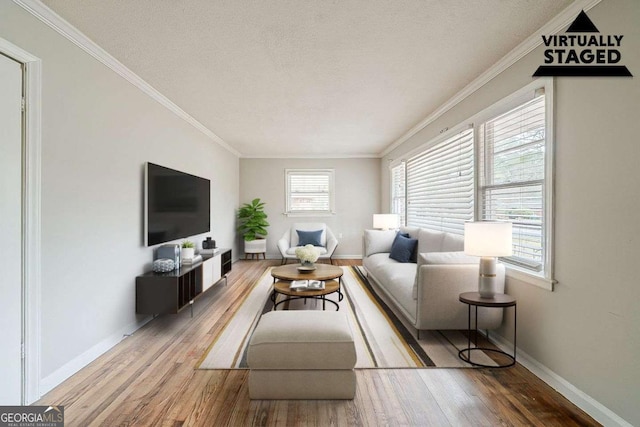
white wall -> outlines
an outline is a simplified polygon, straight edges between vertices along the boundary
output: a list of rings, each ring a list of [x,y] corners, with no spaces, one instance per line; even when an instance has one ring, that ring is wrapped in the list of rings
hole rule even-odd
[[[266,203],[265,208],[270,225],[267,243],[267,257],[279,258],[280,254],[276,246],[277,241],[292,224],[298,222],[325,222],[337,237],[342,233],[335,255],[339,257],[360,257],[362,250],[362,234],[364,229],[372,227],[372,215],[380,210],[380,194],[379,190],[380,176],[380,159],[258,159],[243,158],[240,162],[240,203],[246,203],[257,197]],[[284,172],[286,168],[335,168],[335,200],[336,214],[328,217],[285,217],[285,181]]]
[[[42,377],[48,386],[54,385],[89,360],[124,333],[136,328],[145,318],[135,315],[135,276],[149,269],[154,250],[143,246],[143,164],[149,161],[211,179],[212,186],[212,236],[221,246],[232,247],[235,241],[234,208],[238,203],[239,158],[221,147],[109,69],[10,1],[1,1],[0,6],[0,36],[41,59],[43,67],[42,126]],[[203,235],[194,237],[200,243]]]
[[[507,292],[518,298],[518,347],[536,360],[633,425],[640,425],[640,358],[640,312],[637,308],[640,295],[637,260],[640,255],[640,227],[637,217],[640,210],[640,170],[637,166],[640,155],[640,79],[640,3],[636,0],[605,0],[588,12],[590,18],[603,34],[623,34],[622,61],[636,77],[632,78],[556,78],[555,96],[556,162],[555,260],[557,284],[553,293],[516,280],[508,280]],[[441,128],[454,126],[530,82],[532,73],[544,61],[540,47],[515,64],[390,154],[388,158],[400,158],[402,154],[438,135]],[[388,174],[382,166],[383,206],[388,204]],[[501,332],[505,339],[511,340],[513,326],[510,319]]]

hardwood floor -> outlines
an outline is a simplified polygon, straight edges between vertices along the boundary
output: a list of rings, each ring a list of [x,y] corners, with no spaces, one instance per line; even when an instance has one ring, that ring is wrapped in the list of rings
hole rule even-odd
[[[248,397],[248,370],[194,370],[215,335],[237,308],[250,285],[257,280],[267,266],[280,264],[274,260],[261,261],[239,261],[234,264],[226,287],[223,281],[195,302],[193,319],[187,309],[176,315],[165,315],[156,318],[35,403],[42,405],[64,405],[66,426],[146,426],[151,425],[182,426],[265,425],[347,425],[492,426],[501,425],[578,426],[599,425],[595,421],[520,365],[506,369],[357,369],[357,391],[354,401],[251,401]],[[350,265],[358,261],[338,260],[337,264]]]

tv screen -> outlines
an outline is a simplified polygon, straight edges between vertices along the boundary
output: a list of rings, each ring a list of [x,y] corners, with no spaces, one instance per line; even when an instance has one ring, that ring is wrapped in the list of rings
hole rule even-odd
[[[145,177],[145,235],[146,245],[150,246],[203,233],[210,232],[210,180],[151,163],[147,163]]]

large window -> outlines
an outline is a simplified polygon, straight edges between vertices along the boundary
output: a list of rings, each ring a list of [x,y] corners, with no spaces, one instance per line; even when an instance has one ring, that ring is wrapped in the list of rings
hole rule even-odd
[[[511,221],[513,225],[513,256],[504,260],[539,273],[544,270],[545,258],[545,194],[546,188],[545,167],[546,134],[545,97],[543,91],[537,91],[533,98],[502,114],[481,123],[479,128],[479,208],[478,219]]]
[[[407,163],[407,225],[428,228],[462,235],[464,231],[464,222],[473,219],[474,207],[474,172],[473,129],[467,129],[432,145],[423,152],[409,159]]]
[[[532,283],[552,290],[553,210],[553,184],[552,87],[551,80],[541,79],[470,118],[472,125],[461,125],[408,154],[406,163],[396,164],[391,168],[391,212],[406,214],[406,225],[463,234],[466,220],[505,220],[513,223],[513,256],[504,259],[510,266],[510,275],[521,276],[524,272]]]
[[[334,214],[334,169],[285,169],[286,191],[286,213],[294,215],[303,215]]]

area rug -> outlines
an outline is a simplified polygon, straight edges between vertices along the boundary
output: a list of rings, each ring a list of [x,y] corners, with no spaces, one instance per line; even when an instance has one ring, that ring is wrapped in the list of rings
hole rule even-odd
[[[365,276],[361,267],[343,267],[342,288],[344,299],[338,303],[341,310],[347,313],[353,331],[357,357],[356,368],[415,368],[438,367],[470,367],[458,358],[458,351],[467,346],[467,336],[459,331],[421,331],[419,341],[414,335],[375,292]],[[247,295],[237,311],[216,336],[198,365],[198,369],[248,369],[246,361],[247,346],[253,332],[262,314],[272,310],[273,306],[270,296],[272,291],[273,279],[268,268]],[[300,299],[280,304],[277,309],[302,310],[322,310],[322,304],[316,300],[305,300]],[[493,365],[492,359],[482,354],[473,358],[478,362]],[[337,302],[338,294],[331,294],[326,297]],[[327,309],[333,309],[333,304],[327,304]]]

